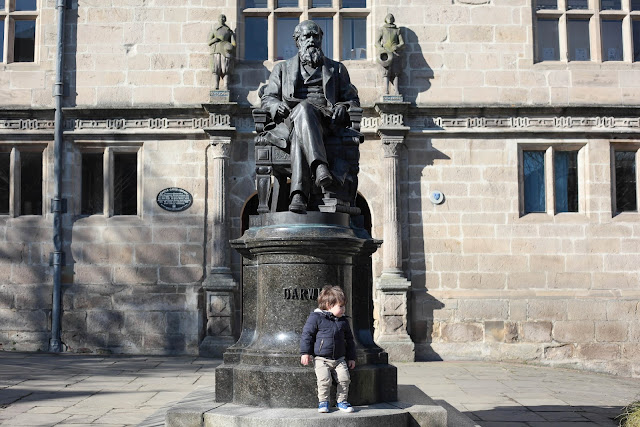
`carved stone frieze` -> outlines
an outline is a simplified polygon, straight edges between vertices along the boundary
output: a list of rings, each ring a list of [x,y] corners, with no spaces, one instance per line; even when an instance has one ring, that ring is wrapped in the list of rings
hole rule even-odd
[[[507,116],[503,117],[463,116],[454,117],[425,115],[416,110],[411,116],[395,113],[381,112],[380,116],[363,116],[360,129],[366,133],[373,132],[380,127],[408,126],[413,131],[425,130],[430,131],[468,131],[482,130],[499,132],[518,130],[546,131],[589,130],[595,131],[640,130],[640,117],[590,116],[565,115],[557,116]],[[253,119],[246,114],[236,115],[229,112],[211,112],[208,117],[175,118],[163,117],[141,118],[128,118],[118,117],[94,119],[64,119],[64,131],[112,131],[145,130],[149,131],[198,130],[235,127],[237,131],[244,133],[253,132]],[[0,131],[54,130],[54,120],[31,118],[0,118]]]
[[[403,114],[392,114],[382,113],[380,119],[382,127],[383,126],[402,126],[403,124]]]
[[[255,129],[255,123],[252,117],[250,116],[242,116],[238,117],[235,117],[235,126],[238,131],[243,132],[253,132]]]
[[[210,121],[211,127],[230,127],[231,125],[231,115],[229,114],[223,114],[211,113],[210,116]]]
[[[371,131],[375,131],[378,126],[379,126],[379,121],[380,123],[379,117],[363,117],[361,123],[361,130],[362,132]]]
[[[52,120],[24,119],[11,119],[1,120],[0,118],[0,130],[53,130],[56,123]]]
[[[134,119],[115,118],[111,119],[92,120],[88,119],[73,119],[65,120],[64,127],[66,131],[85,130],[179,130],[184,129],[193,130],[197,130],[213,126],[211,118],[194,118],[182,119],[160,118]]]
[[[640,118],[618,117],[584,117],[558,116],[556,117],[504,117],[500,118],[486,117],[469,117],[463,118],[457,117],[453,118],[445,117],[428,117],[413,119],[410,124],[414,127],[418,126],[427,129],[445,130],[449,128],[458,129],[456,128],[473,129],[479,128],[486,129],[564,129],[584,128],[609,129],[640,128]]]

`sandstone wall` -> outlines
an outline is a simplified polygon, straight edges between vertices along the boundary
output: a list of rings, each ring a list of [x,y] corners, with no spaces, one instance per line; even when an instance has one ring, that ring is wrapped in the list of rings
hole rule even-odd
[[[587,368],[629,375],[640,375],[640,361],[638,354],[640,323],[639,265],[640,261],[640,223],[635,213],[613,215],[611,209],[610,140],[591,138],[583,140],[585,155],[584,189],[587,199],[584,211],[551,215],[546,213],[521,215],[518,208],[518,144],[524,141],[520,138],[471,138],[414,137],[408,141],[406,150],[409,254],[407,260],[413,288],[411,335],[417,343],[417,356],[426,359],[512,359],[580,365]],[[441,190],[447,199],[443,205],[431,205],[427,195],[434,190]],[[553,142],[560,147],[564,142],[556,137]]]
[[[170,141],[149,139],[111,142],[115,146],[135,144],[140,147],[141,171],[138,182],[142,202],[140,215],[106,217],[102,215],[80,216],[81,152],[105,146],[99,141],[80,137],[66,142],[64,189],[70,215],[65,215],[66,266],[63,271],[63,297],[62,340],[70,351],[102,351],[120,353],[196,353],[204,328],[201,283],[204,276],[206,243],[207,157],[208,142],[201,138],[175,139]],[[49,266],[49,254],[52,250],[52,214],[38,216],[2,217],[3,256],[0,265],[5,274],[0,279],[1,348],[7,350],[47,350],[50,326],[52,270]],[[170,187],[181,187],[193,195],[193,204],[186,212],[172,213],[162,210],[155,201],[158,191]],[[51,165],[45,187],[46,208],[53,194]],[[51,143],[45,152],[48,164],[52,165]]]
[[[386,14],[393,13],[399,26],[405,27],[407,45],[401,86],[409,100],[420,105],[554,105],[585,104],[638,105],[640,97],[640,72],[635,63],[558,62],[534,63],[532,0],[499,0],[489,1],[443,0],[390,2],[379,0],[371,0],[368,24],[369,61],[347,61],[347,66],[360,91],[364,105],[373,105],[383,83],[381,72],[373,61],[373,42]],[[66,81],[69,85],[69,94],[64,101],[70,106],[197,105],[207,101],[212,79],[209,67],[207,36],[220,13],[225,13],[232,28],[236,28],[242,16],[234,1],[215,2],[163,0],[74,0],[72,9],[67,11]],[[44,0],[40,11],[37,36],[37,64],[3,64],[0,83],[3,104],[30,107],[51,107],[56,35],[54,0]],[[273,62],[239,63],[233,80],[234,100],[243,103],[257,103],[257,87],[266,81]]]

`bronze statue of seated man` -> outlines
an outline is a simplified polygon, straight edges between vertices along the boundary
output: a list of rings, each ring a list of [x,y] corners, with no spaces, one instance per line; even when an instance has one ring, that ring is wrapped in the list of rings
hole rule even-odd
[[[359,107],[359,100],[357,90],[351,83],[348,73],[343,64],[325,57],[321,49],[323,33],[320,27],[312,21],[304,21],[296,26],[293,37],[298,48],[298,55],[275,65],[261,99],[263,108],[268,112],[273,120],[257,138],[257,143],[270,143],[290,152],[291,159],[291,183],[289,211],[305,213],[313,182],[318,187],[325,187],[331,184],[334,179],[329,169],[324,140],[326,136],[350,125],[349,110],[353,107]]]

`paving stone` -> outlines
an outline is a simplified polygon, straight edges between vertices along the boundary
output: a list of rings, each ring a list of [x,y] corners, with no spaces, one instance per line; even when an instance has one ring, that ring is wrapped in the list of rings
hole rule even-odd
[[[152,414],[156,411],[154,408],[137,408],[133,409],[113,409],[94,421],[95,424],[136,424]]]
[[[511,421],[507,421],[505,422],[484,422],[482,423],[482,427],[530,427],[530,424],[526,423],[516,422]]]
[[[64,424],[70,424],[79,425],[77,424],[83,425],[92,424],[95,420],[99,418],[99,416],[95,415],[83,415],[77,414],[79,415],[71,415],[67,418],[64,420]]]
[[[555,427],[594,427],[594,423],[589,421],[585,422],[554,422],[553,425]],[[531,427],[549,427],[549,422],[546,421],[542,422],[530,422],[529,425]],[[613,422],[610,424],[595,424],[595,426],[610,427],[618,426],[618,424]]]
[[[32,417],[64,416],[59,425],[87,425],[99,418],[107,425],[137,424],[152,418],[170,401],[181,399],[189,393],[181,389],[191,382],[190,391],[201,385],[209,386],[213,384],[213,370],[221,361],[191,357],[116,357],[11,353],[0,352],[1,399],[11,395],[21,399],[0,410],[0,424],[10,426],[31,420],[31,425],[40,425]],[[618,377],[566,369],[503,363],[473,362],[435,362],[431,363],[398,363],[398,383],[415,385],[429,395],[445,401],[467,415],[478,414],[483,426],[513,426],[526,425],[518,419],[519,412],[530,413],[532,418],[540,417],[539,421],[525,421],[528,426],[565,425],[570,418],[572,427],[583,424],[576,416],[585,417],[591,427],[599,425],[616,425],[611,419],[620,412],[620,408],[635,399],[640,389],[640,379]],[[39,411],[51,411],[47,407],[64,407],[58,414],[44,414]],[[182,383],[178,391],[173,386],[174,380]],[[147,387],[152,391],[141,391],[141,387]],[[25,383],[32,386],[28,389],[22,387]],[[530,407],[523,407],[518,403],[526,403]],[[45,423],[55,419],[48,418]]]
[[[14,417],[9,421],[2,424],[16,426],[53,426],[63,421],[70,416],[67,414],[44,414],[24,413],[18,415]]]
[[[547,412],[535,410],[535,413],[550,422],[586,422],[591,421],[582,415],[578,412],[569,412],[566,408],[562,411]]]
[[[495,408],[492,410],[472,412],[483,421],[501,421],[524,422],[545,421],[545,419],[533,412],[529,411],[514,410],[507,408]]]
[[[48,414],[53,414],[61,412],[65,409],[65,407],[59,406],[36,406],[32,408],[26,413]]]

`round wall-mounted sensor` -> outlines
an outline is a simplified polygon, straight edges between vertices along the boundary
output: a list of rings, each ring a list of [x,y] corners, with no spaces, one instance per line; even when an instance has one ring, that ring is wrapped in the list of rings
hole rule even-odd
[[[443,204],[444,200],[444,194],[441,192],[436,190],[431,192],[429,197],[431,202],[435,205]]]

